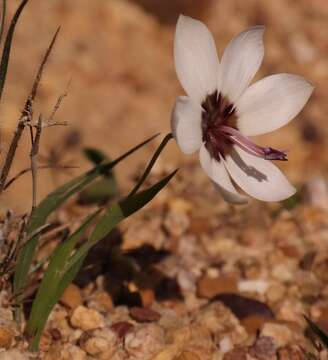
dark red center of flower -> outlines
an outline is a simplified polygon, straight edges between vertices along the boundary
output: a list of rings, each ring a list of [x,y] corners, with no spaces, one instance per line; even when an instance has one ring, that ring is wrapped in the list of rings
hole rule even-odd
[[[225,97],[216,91],[212,94],[207,96],[205,100],[202,104],[202,138],[206,148],[212,157],[218,161],[222,158],[224,159],[232,150],[235,144],[250,154],[269,160],[287,160],[287,155],[285,151],[281,151],[268,147],[261,147],[252,142],[249,138],[241,134],[237,127],[236,107]]]
[[[202,104],[203,111],[202,114],[202,134],[205,145],[211,156],[220,162],[220,155],[224,158],[227,153],[229,153],[232,147],[233,143],[228,137],[224,135],[221,129],[222,126],[229,126],[235,128],[235,107],[225,99],[222,95],[215,91],[214,93],[208,96]]]

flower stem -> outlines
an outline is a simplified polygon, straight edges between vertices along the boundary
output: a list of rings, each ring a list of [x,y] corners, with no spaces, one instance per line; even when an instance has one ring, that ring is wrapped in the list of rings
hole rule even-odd
[[[173,137],[172,133],[168,133],[164,138],[158,147],[153,156],[149,162],[143,174],[135,186],[129,194],[128,197],[129,197],[135,194],[139,189],[148,176],[156,161],[160,154],[167,144]]]

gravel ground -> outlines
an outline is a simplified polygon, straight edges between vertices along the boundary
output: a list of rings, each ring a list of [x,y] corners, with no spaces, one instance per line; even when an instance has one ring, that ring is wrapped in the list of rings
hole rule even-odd
[[[326,359],[326,352],[315,347],[303,316],[306,315],[328,331],[328,298],[327,277],[328,249],[328,221],[326,210],[312,204],[316,194],[309,183],[306,188],[307,197],[294,203],[291,210],[291,203],[270,205],[258,203],[235,208],[219,200],[205,175],[198,173],[194,165],[189,165],[182,170],[172,183],[142,212],[122,225],[117,231],[93,250],[76,280],[66,291],[51,315],[41,342],[41,359],[52,359],[210,359],[306,359],[305,352],[315,353],[318,359]],[[0,356],[12,356],[17,351],[17,359],[34,358],[26,353],[27,344],[12,320],[11,307],[3,305],[0,328],[0,346],[11,350],[0,352]],[[64,224],[75,215],[85,212],[75,201],[60,212],[59,220]],[[44,257],[56,243],[52,240],[41,247],[39,257]],[[151,182],[171,170],[157,168]],[[3,290],[2,303],[6,304],[7,295]]]

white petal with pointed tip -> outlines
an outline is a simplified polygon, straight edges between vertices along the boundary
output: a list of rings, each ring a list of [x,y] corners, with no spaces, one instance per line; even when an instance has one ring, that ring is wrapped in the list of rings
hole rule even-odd
[[[313,86],[300,76],[288,74],[277,74],[265,78],[250,86],[245,92],[236,104],[238,115],[238,127],[241,132],[246,135],[253,136],[263,134],[277,129],[285,125],[299,113],[308,100],[313,90]]]
[[[212,35],[206,26],[201,22],[186,16],[181,15],[178,20],[174,41],[174,58],[176,71],[180,82],[187,94],[195,101],[201,103],[207,95],[213,93],[216,89],[219,64],[215,43]]]
[[[202,110],[200,105],[194,104],[192,100],[186,96],[182,96],[177,98],[176,102],[173,109],[171,119],[171,123],[172,133],[182,151],[186,154],[191,154],[200,149],[202,143],[201,114]]]
[[[245,90],[258,70],[262,62],[264,54],[263,35],[265,28],[264,26],[255,26],[239,34],[229,43],[224,52],[221,61],[219,78],[218,83],[218,87],[225,96],[227,96],[232,103],[236,102]]]
[[[272,162],[249,154],[243,150],[236,146],[235,146],[233,152],[227,157],[225,162],[228,170],[233,179],[246,193],[255,198],[264,201],[280,201],[290,197],[295,193],[295,189],[279,169]]]
[[[221,194],[226,201],[231,203],[238,204],[243,204],[247,202],[247,197],[239,194],[232,183],[227,171],[222,160],[219,162],[211,157],[207,149],[202,145],[200,152],[200,162],[203,169],[206,173],[211,179],[214,183],[215,187]]]

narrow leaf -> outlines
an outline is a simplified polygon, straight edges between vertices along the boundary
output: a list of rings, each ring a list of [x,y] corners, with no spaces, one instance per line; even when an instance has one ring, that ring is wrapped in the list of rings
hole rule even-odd
[[[136,185],[130,193],[129,195],[132,195],[136,193],[142,185],[144,181],[145,181],[154,165],[157,159],[166,145],[173,137],[171,133],[168,133],[164,138],[158,147],[150,161],[147,166],[143,174],[139,180]]]
[[[97,204],[102,205],[113,199],[119,195],[119,188],[113,171],[109,170],[106,174],[103,175],[103,178],[91,184],[82,191],[80,193],[78,199],[78,203],[82,205]],[[89,147],[84,149],[84,153],[87,158],[92,164],[97,165],[109,160],[108,156],[104,153],[98,149]]]
[[[318,338],[323,345],[328,349],[328,334],[323,331],[325,330],[323,330],[306,316],[304,316],[304,317],[308,324],[311,330]]]
[[[108,158],[103,152],[98,149],[87,147],[88,148],[84,148],[83,152],[86,157],[89,161],[95,165],[99,165],[102,162],[108,160]]]
[[[72,234],[62,245],[58,245],[52,257],[46,270],[33,303],[29,319],[26,330],[27,334],[33,337],[41,322],[42,324],[44,320],[46,320],[52,308],[51,305],[53,303],[55,294],[58,290],[59,285],[62,280],[64,273],[63,271],[70,256],[78,241],[79,241],[86,230],[93,222],[98,211],[87,218],[75,233]],[[54,301],[56,303],[58,299]]]
[[[49,57],[52,51],[58,36],[60,29],[60,27],[58,27],[46,51],[44,55],[41,63],[38,69],[38,71],[34,80],[30,94],[28,98],[28,101],[33,102],[36,97],[37,93],[42,77],[45,65],[46,65],[49,59]]]
[[[66,288],[76,275],[81,267],[83,262],[92,246],[105,237],[116,225],[151,201],[154,197],[171,179],[175,175],[176,171],[146,190],[127,198],[112,206],[101,218],[97,224],[89,239],[68,259],[72,251],[81,235],[91,223],[96,215],[93,215],[83,224],[77,232],[70,237],[64,244],[57,248],[53,257],[50,262],[40,286],[32,307],[31,315],[27,325],[27,334],[32,337],[31,348],[33,351],[38,349],[40,338],[50,312],[61,296]]]
[[[9,29],[5,40],[0,66],[0,100],[1,100],[4,87],[7,73],[8,66],[10,55],[13,37],[17,22],[25,6],[29,0],[23,0],[18,8],[15,13],[11,21]]]
[[[117,184],[114,176],[111,177],[107,176],[95,182],[90,185],[79,194],[78,199],[78,203],[82,205],[98,204],[102,205],[113,199],[119,195],[118,185]]]
[[[2,42],[3,32],[4,34],[4,29],[6,14],[6,5],[7,1],[6,0],[2,0],[2,10],[1,17],[0,34],[0,43]]]
[[[39,347],[39,343],[45,326],[48,318],[51,311],[63,294],[68,285],[73,281],[82,265],[85,258],[81,258],[81,260],[68,270],[63,276],[53,296],[49,298],[49,302],[46,310],[43,315],[39,314],[40,320],[38,324],[35,329],[35,333],[33,335],[32,340],[29,347],[30,351],[37,351]]]
[[[128,151],[124,154],[116,159],[96,166],[91,170],[78,177],[71,180],[58,188],[48,195],[37,207],[34,211],[27,228],[28,235],[32,233],[44,225],[49,215],[57,209],[70,197],[83,189],[98,177],[106,173],[127,157],[154,139],[158,135],[156,135],[149,138]],[[33,260],[38,242],[38,237],[36,237],[22,248],[19,255],[14,276],[14,292],[19,302],[21,299],[19,295],[25,287],[27,278],[31,264]]]
[[[132,196],[126,198],[115,204],[102,216],[88,240],[76,252],[71,258],[69,266],[73,266],[78,261],[99,241],[109,234],[119,222],[120,222],[143,207],[154,198],[159,191],[170,181],[175,174],[177,170],[172,173],[151,187]]]

